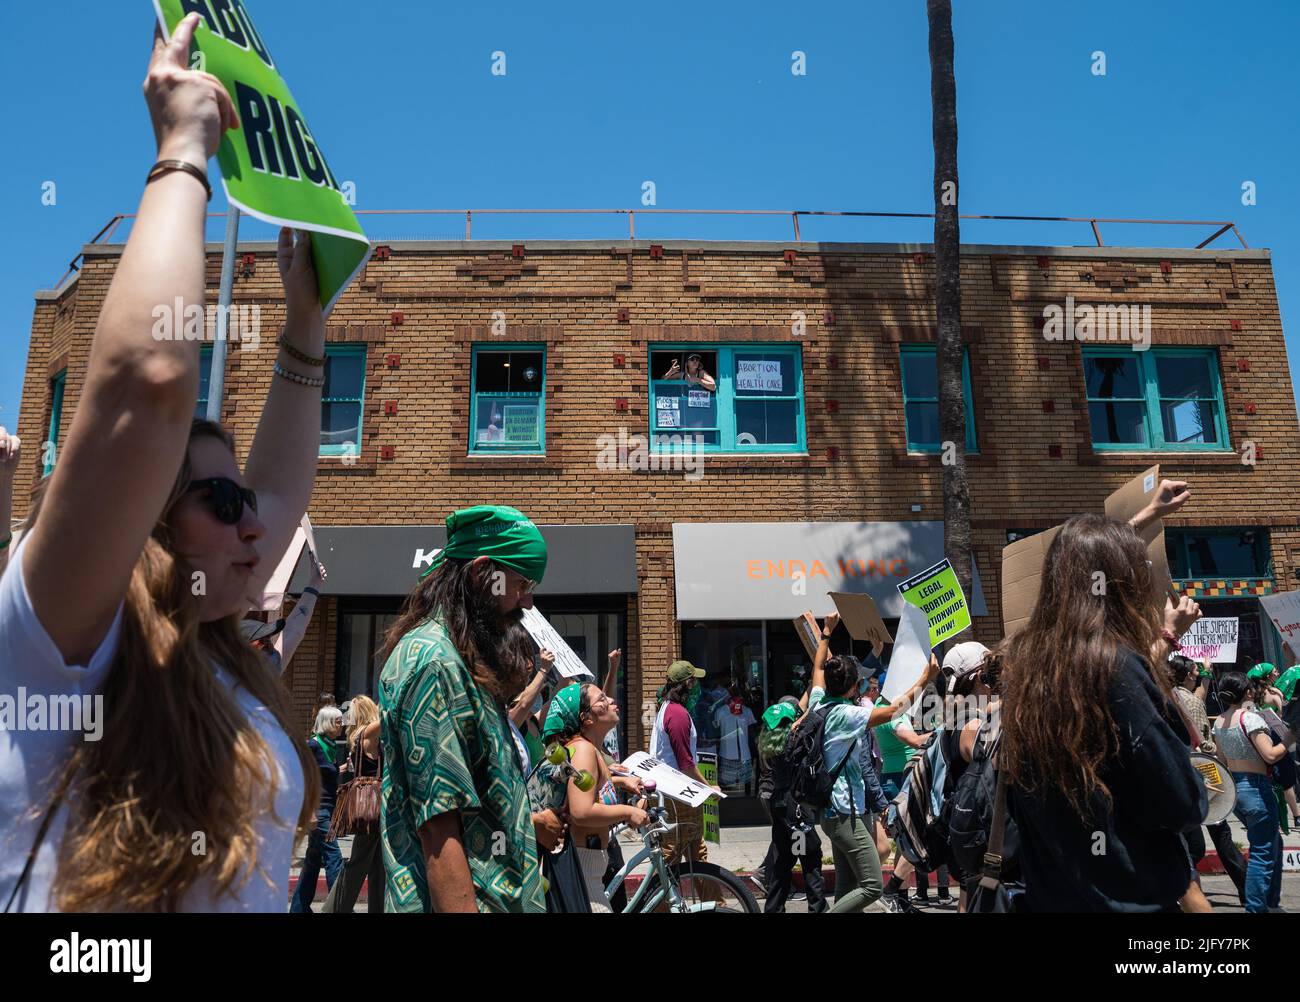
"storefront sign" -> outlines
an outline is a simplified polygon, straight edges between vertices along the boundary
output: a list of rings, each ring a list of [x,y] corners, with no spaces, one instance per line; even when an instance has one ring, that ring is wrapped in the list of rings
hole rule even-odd
[[[882,618],[897,617],[905,604],[896,587],[921,568],[929,567],[945,557],[942,521],[921,522],[694,522],[673,524],[677,619],[682,620],[743,619],[794,619],[810,609],[818,619],[836,609],[829,592],[870,595]],[[975,567],[969,614],[979,616],[988,614]]]
[[[1240,620],[1236,617],[1200,618],[1180,639],[1183,655],[1196,661],[1207,659],[1214,663],[1236,663]]]
[[[1274,595],[1260,596],[1258,601],[1295,657],[1300,658],[1300,590]]]
[[[548,649],[556,655],[554,666],[559,675],[570,678],[593,677],[585,663],[554,629],[541,613],[534,608],[523,609],[522,624],[540,648]]]
[[[720,844],[720,817],[719,800],[710,798],[704,804],[702,812],[703,841]],[[697,756],[697,766],[701,775],[709,785],[717,785],[718,777],[717,755],[710,752],[699,752]]]
[[[904,600],[924,612],[927,622],[929,643],[932,648],[969,628],[972,624],[964,593],[950,562],[945,559],[899,584],[897,589]]]
[[[752,391],[783,392],[783,378],[780,361],[738,359],[736,364],[737,368],[735,387],[737,391]]]
[[[327,315],[338,298],[370,258],[370,244],[302,113],[250,17],[243,0],[210,3],[197,0],[153,0],[157,16],[167,38],[189,12],[197,10],[204,18],[192,41],[206,71],[217,77],[228,91],[242,124],[223,135],[217,155],[227,199],[235,207],[268,223],[311,231],[313,258],[322,308]],[[314,59],[316,63],[346,61],[339,53],[306,52],[300,58]]]
[[[622,765],[641,780],[652,779],[656,782],[658,791],[663,793],[666,797],[683,802],[692,807],[698,807],[711,797],[726,797],[725,793],[720,793],[650,756],[648,752],[639,751],[624,759]]]

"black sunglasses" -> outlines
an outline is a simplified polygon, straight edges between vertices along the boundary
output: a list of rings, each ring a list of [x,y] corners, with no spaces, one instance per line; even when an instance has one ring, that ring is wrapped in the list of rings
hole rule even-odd
[[[190,481],[185,493],[203,490],[209,491],[208,501],[216,518],[225,524],[234,525],[239,524],[246,504],[255,514],[257,510],[257,501],[255,492],[239,485],[229,478],[220,477]]]

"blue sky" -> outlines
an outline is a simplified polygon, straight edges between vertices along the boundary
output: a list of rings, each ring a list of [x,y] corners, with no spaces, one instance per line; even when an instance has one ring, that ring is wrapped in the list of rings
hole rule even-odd
[[[340,180],[356,182],[359,208],[638,207],[643,180],[655,181],[658,207],[930,211],[932,163],[924,0],[808,5],[762,0],[725,4],[495,3],[491,5],[247,0],[247,5]],[[1300,4],[1275,0],[1244,6],[1205,0],[1092,0],[1088,4],[1013,0],[955,0],[962,211],[977,213],[1235,220],[1250,246],[1271,248],[1292,366],[1300,359],[1295,317],[1300,301],[1297,177],[1300,137],[1293,125]],[[51,287],[83,244],[116,213],[133,211],[154,149],[141,91],[153,16],[149,0],[57,4],[6,4],[0,67],[10,146],[0,165],[5,230],[0,271],[0,425],[16,422],[35,290]],[[789,240],[787,219],[641,218],[637,236]],[[553,217],[476,219],[475,237],[623,238],[624,219]],[[804,239],[929,240],[929,221],[805,221]],[[1088,244],[1087,225],[965,223],[968,242]],[[451,216],[366,221],[373,239],[460,237],[464,221]],[[1209,232],[1109,227],[1106,242],[1193,245]],[[1241,184],[1257,184],[1258,205],[1242,206]],[[491,75],[492,52],[506,52],[506,75]],[[793,51],[806,53],[806,76],[790,73]],[[1106,53],[1106,76],[1092,75],[1092,52]],[[41,205],[45,181],[57,184],[57,205]],[[245,237],[264,237],[271,231],[246,220]],[[31,445],[44,430],[20,428]]]

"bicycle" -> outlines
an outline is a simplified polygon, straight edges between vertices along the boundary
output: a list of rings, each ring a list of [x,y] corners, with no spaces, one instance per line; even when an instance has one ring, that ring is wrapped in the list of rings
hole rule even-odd
[[[668,821],[664,798],[652,779],[644,782],[645,794],[656,797],[656,804],[647,808],[649,823],[638,831],[644,844],[613,877],[605,890],[610,897],[644,861],[650,860],[649,871],[623,909],[624,913],[680,912],[688,913],[715,912],[759,914],[759,905],[741,879],[729,870],[707,862],[684,859],[670,866],[665,859],[662,846],[663,836],[678,826]],[[616,838],[629,825],[621,823],[611,831],[610,838]]]

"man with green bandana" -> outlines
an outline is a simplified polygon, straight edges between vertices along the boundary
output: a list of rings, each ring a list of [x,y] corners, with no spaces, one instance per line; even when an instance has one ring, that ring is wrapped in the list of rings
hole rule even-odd
[[[458,511],[446,518],[447,543],[408,599],[386,642],[379,688],[381,735],[386,766],[382,783],[382,842],[386,875],[386,910],[395,911],[545,912],[537,840],[549,849],[563,829],[553,810],[531,815],[525,779],[526,771],[504,707],[524,685],[524,659],[509,647],[508,630],[532,604],[532,591],[543,578],[547,560],[546,544],[536,526],[515,508],[486,505]]]

